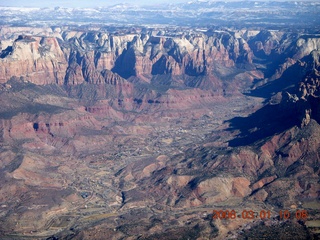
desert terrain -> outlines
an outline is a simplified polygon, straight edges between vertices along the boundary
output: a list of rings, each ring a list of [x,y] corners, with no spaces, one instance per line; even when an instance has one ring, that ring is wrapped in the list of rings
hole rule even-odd
[[[0,239],[248,239],[318,239],[320,235],[319,169],[320,139],[320,37],[317,21],[303,31],[303,26],[274,29],[274,24],[240,28],[234,27],[137,25],[129,28],[97,24],[39,26],[14,23],[0,26],[0,199]],[[13,9],[0,9],[7,14]]]

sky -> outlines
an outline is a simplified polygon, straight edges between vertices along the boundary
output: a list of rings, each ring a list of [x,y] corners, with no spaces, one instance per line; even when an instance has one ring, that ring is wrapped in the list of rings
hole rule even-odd
[[[102,0],[64,0],[66,1],[60,0],[16,0],[12,1],[8,0],[0,0],[0,6],[12,6],[39,7],[54,7],[58,6],[63,7],[90,7],[109,6],[125,2],[127,3],[139,5],[150,5],[168,3],[172,3],[172,0],[159,0],[155,1],[145,0],[125,0],[127,1],[119,0],[108,0],[110,1]],[[179,1],[173,1],[176,2],[186,2],[191,0],[181,0]]]
[[[100,7],[109,6],[125,2],[128,3],[138,5],[153,5],[169,3],[174,3],[189,2],[190,0],[179,0],[175,1],[171,0],[155,0],[157,1],[143,0],[105,0],[10,0],[0,0],[0,6],[31,7],[73,7],[71,8],[79,7],[83,8],[84,7]],[[307,1],[305,0],[288,0],[291,1]],[[256,0],[246,0],[249,1],[258,1]],[[285,1],[283,0],[275,0],[278,1]],[[225,0],[219,0],[222,1],[227,1]],[[234,0],[232,1],[238,1]],[[226,0],[229,1],[231,0]],[[260,1],[262,0],[257,0]],[[270,0],[265,0],[268,1]]]

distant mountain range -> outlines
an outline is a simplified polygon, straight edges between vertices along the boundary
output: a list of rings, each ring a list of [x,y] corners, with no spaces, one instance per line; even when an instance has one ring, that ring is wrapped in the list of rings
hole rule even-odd
[[[221,25],[235,27],[254,26],[252,27],[270,26],[273,28],[288,26],[303,27],[311,27],[318,26],[320,22],[320,2],[316,1],[311,2],[303,1],[191,1],[187,3],[165,4],[159,4],[152,6],[141,6],[134,4],[117,4],[109,7],[87,8],[66,8],[62,7],[42,8],[0,7],[0,24],[11,25],[31,25],[56,24],[60,25],[73,23],[78,24],[121,24],[146,25],[150,24],[191,25],[203,26],[212,25]]]

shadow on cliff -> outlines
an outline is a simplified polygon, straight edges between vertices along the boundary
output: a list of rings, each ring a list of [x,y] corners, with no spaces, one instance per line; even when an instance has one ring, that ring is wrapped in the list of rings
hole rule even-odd
[[[276,105],[268,104],[254,113],[246,117],[236,117],[227,121],[231,127],[227,130],[233,131],[236,130],[240,130],[240,134],[234,139],[229,142],[229,146],[234,147],[247,145],[282,132],[296,125],[300,125],[302,119],[300,119],[305,109],[312,108],[313,118],[319,122],[320,118],[319,103],[318,98],[309,97],[309,101],[299,101],[295,104],[285,104],[281,103]],[[302,79],[314,64],[314,59],[310,55],[302,59],[306,63],[303,67],[298,62],[287,69],[280,78],[268,83],[267,83],[248,94],[252,96],[257,96],[266,98],[266,102],[270,101],[270,97],[276,93],[285,91],[296,92],[297,83]]]
[[[295,88],[296,84],[300,82],[307,73],[308,72],[312,71],[314,64],[314,59],[311,54],[301,59],[301,61],[297,62],[285,70],[281,76],[277,79],[265,83],[259,82],[261,83],[256,83],[256,88],[246,95],[261,97],[268,99],[273,95],[278,92],[287,91],[291,91]],[[275,69],[275,65],[274,65],[272,69]],[[301,62],[306,63],[301,65]]]
[[[267,105],[247,117],[236,117],[230,120],[226,121],[230,126],[229,131],[240,130],[241,133],[233,140],[229,141],[229,146],[233,147],[249,145],[255,142],[274,135],[282,132],[298,124],[298,119],[294,112],[289,110],[287,111],[280,107],[279,103],[278,105]]]

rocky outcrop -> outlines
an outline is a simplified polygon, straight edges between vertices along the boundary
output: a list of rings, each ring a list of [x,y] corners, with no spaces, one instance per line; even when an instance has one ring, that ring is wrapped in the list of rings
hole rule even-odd
[[[22,77],[31,82],[42,85],[43,84],[50,84],[52,83],[63,84],[65,75],[65,72],[68,65],[57,39],[53,37],[43,37],[25,36],[21,35],[14,42],[12,46],[9,46],[1,52],[0,65],[0,83],[7,82],[11,77],[16,76]]]
[[[1,51],[2,69],[0,73],[1,82],[6,82],[13,76],[22,76],[27,80],[37,84],[48,84],[52,83],[63,84],[99,83],[104,82],[101,72],[109,69],[125,78],[132,76],[146,76],[167,74],[197,76],[211,74],[217,66],[234,67],[236,63],[251,64],[253,55],[246,41],[242,38],[236,38],[232,32],[214,32],[207,34],[199,34],[171,36],[154,36],[152,32],[141,34],[132,34],[120,35],[98,32],[78,32],[66,31],[60,33],[59,37],[52,37],[20,36],[14,43]]]
[[[46,36],[28,35],[20,35],[11,45],[9,40],[16,35],[5,35],[8,39],[2,40],[0,58],[1,63],[0,74],[0,80],[3,84],[15,75],[37,84],[47,84],[56,83],[62,85],[78,85],[83,83],[98,84],[108,84],[120,81],[120,77],[129,80],[133,78],[149,83],[153,77],[171,75],[171,86],[192,87],[218,90],[222,85],[226,93],[233,94],[240,89],[249,87],[255,80],[256,87],[283,77],[288,78],[292,76],[293,72],[299,72],[299,76],[303,76],[307,70],[312,68],[309,58],[315,59],[319,48],[319,39],[314,36],[267,30],[259,31],[252,31],[248,30],[234,31],[227,30],[223,31],[208,30],[207,32],[193,32],[189,34],[176,34],[165,30],[156,34],[152,30],[148,31],[128,33],[109,33],[105,31],[77,31],[57,28],[50,32],[40,33]],[[174,77],[181,77],[177,82]],[[263,71],[262,65],[268,69]],[[33,33],[33,29],[26,29]],[[165,84],[159,81],[160,85]]]
[[[251,42],[249,41],[250,45],[253,49],[254,55],[265,61],[270,61],[269,68],[274,68],[274,72],[269,71],[266,75],[266,78],[262,81],[254,85],[257,87],[263,85],[263,84],[277,80],[287,81],[288,85],[297,83],[294,79],[298,80],[298,81],[315,68],[319,58],[320,39],[316,36],[311,34],[302,35],[296,34],[285,34],[282,32],[263,31],[264,34],[260,33],[256,36],[265,40],[262,42],[258,41],[260,47],[254,46],[257,43],[256,38],[252,38]],[[286,85],[282,81],[281,85]]]
[[[320,80],[319,67],[320,69],[319,60],[319,54],[313,54],[313,70],[306,75],[296,86],[290,93],[284,91],[282,101],[280,104],[281,108],[293,111],[296,113],[297,120],[300,122],[300,126],[303,127],[309,124],[311,119],[313,119],[320,123],[320,106],[319,102],[320,94]]]

